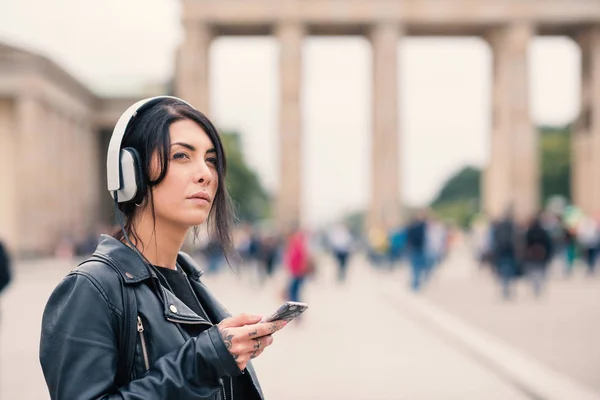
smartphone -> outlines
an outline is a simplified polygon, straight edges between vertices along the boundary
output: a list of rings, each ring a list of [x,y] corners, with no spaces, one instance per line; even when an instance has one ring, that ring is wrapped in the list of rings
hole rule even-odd
[[[297,317],[301,314],[308,308],[308,304],[300,302],[295,302],[289,301],[280,306],[278,310],[270,316],[263,320],[263,322],[270,322],[279,320],[283,320],[290,321]]]

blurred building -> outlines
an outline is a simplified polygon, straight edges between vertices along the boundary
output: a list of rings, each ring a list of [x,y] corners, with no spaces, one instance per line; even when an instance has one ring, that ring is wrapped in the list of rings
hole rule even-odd
[[[20,256],[50,254],[62,239],[68,237],[75,240],[94,230],[98,221],[110,222],[110,196],[102,188],[105,181],[105,153],[113,126],[121,112],[136,99],[120,99],[100,98],[49,59],[14,47],[0,44],[0,235]]]
[[[399,220],[401,206],[398,144],[400,140],[398,106],[398,42],[411,35],[458,35],[481,36],[487,40],[494,55],[491,147],[489,164],[482,185],[485,211],[496,216],[512,205],[518,217],[523,218],[535,212],[539,205],[539,161],[537,132],[530,117],[528,66],[528,46],[535,35],[566,35],[574,38],[582,48],[582,111],[573,135],[573,196],[577,205],[590,214],[600,212],[600,181],[594,178],[600,170],[600,2],[585,0],[309,0],[182,0],[182,19],[185,35],[178,52],[174,92],[209,115],[209,50],[212,40],[220,35],[275,35],[281,44],[279,81],[280,113],[280,186],[277,194],[276,218],[280,226],[288,226],[300,220],[301,198],[301,136],[302,42],[307,35],[363,35],[370,39],[373,51],[372,154],[371,190],[367,224],[372,227],[391,227]],[[121,112],[137,99],[110,99],[98,97],[50,60],[9,46],[0,46],[0,164],[0,233],[18,253],[49,253],[61,236],[89,228],[96,222],[110,218],[110,196],[102,189],[105,181],[104,156],[112,127]]]

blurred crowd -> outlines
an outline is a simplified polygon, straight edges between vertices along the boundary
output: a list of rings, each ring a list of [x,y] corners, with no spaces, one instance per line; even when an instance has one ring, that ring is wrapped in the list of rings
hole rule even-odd
[[[549,266],[554,260],[562,265],[564,276],[571,276],[576,265],[583,265],[589,275],[594,274],[597,262],[597,256],[600,251],[600,221],[584,214],[574,207],[567,207],[559,212],[549,211],[541,212],[528,221],[517,221],[509,210],[501,219],[489,220],[482,216],[476,219],[472,225],[473,246],[481,268],[488,268],[499,277],[504,298],[509,299],[512,295],[512,286],[518,278],[530,279],[534,293],[538,296],[542,293]]]
[[[293,301],[301,301],[301,290],[307,278],[313,275],[323,254],[328,254],[335,263],[337,281],[343,284],[348,274],[349,262],[354,254],[362,253],[375,268],[389,271],[406,265],[410,272],[409,286],[413,291],[421,291],[438,267],[447,257],[457,240],[466,233],[481,269],[489,270],[498,280],[502,296],[509,300],[513,295],[513,286],[518,279],[528,279],[535,295],[539,296],[543,291],[549,265],[555,261],[561,263],[565,276],[570,276],[578,265],[584,265],[589,275],[594,273],[600,248],[600,220],[585,215],[572,206],[558,211],[544,211],[527,221],[517,221],[509,210],[500,218],[493,220],[480,215],[475,218],[467,232],[442,220],[429,210],[418,210],[404,223],[390,230],[372,229],[365,232],[350,229],[346,223],[338,222],[316,231],[309,231],[296,227],[284,232],[277,231],[268,221],[257,224],[241,223],[234,228],[234,243],[236,254],[224,254],[217,240],[206,234],[186,244],[185,249],[200,260],[207,274],[214,274],[229,266],[240,276],[251,275],[257,284],[264,284],[281,268],[290,279],[281,296]],[[117,227],[98,226],[94,230],[75,237],[65,236],[57,247],[55,255],[59,257],[84,256],[94,251],[100,233],[116,232]]]

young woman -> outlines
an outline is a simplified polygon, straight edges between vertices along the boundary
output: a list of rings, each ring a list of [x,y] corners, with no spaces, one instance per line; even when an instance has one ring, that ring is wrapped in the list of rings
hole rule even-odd
[[[189,229],[207,223],[225,251],[231,250],[229,197],[224,184],[226,163],[224,151],[216,129],[204,115],[179,99],[160,97],[145,102],[127,122],[120,148],[137,154],[140,183],[134,199],[118,204],[125,217],[124,228],[111,236],[103,235],[94,255],[67,276],[52,293],[43,315],[40,350],[40,361],[52,399],[263,399],[262,391],[249,360],[260,355],[273,341],[272,334],[285,326],[285,321],[261,323],[261,316],[244,314],[233,317],[215,300],[200,279],[201,273],[191,259],[179,250]],[[132,309],[136,310],[132,325],[127,321]],[[132,335],[126,335],[130,324]]]

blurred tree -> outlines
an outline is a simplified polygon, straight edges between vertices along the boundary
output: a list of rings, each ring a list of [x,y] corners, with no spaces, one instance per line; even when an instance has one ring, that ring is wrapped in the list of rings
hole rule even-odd
[[[452,176],[447,180],[430,206],[437,215],[444,219],[465,227],[469,225],[472,218],[478,211],[480,200],[480,192],[481,170],[472,166],[466,166]]]
[[[541,195],[542,205],[545,205],[548,200],[554,196],[561,196],[570,201],[570,164],[571,160],[570,133],[570,126],[565,127],[540,127],[541,177]],[[430,206],[437,214],[462,226],[467,226],[474,215],[480,211],[480,190],[481,170],[475,167],[468,166],[463,168],[447,180]]]
[[[464,200],[478,200],[480,196],[480,182],[481,170],[472,166],[466,166],[449,178],[444,184],[431,205],[432,207]]]
[[[256,173],[248,167],[242,154],[239,134],[232,132],[221,133],[221,137],[227,158],[227,169],[226,184],[229,192],[233,200],[238,220],[249,222],[254,222],[267,217],[270,211],[270,199],[268,193],[263,187]]]
[[[561,196],[570,201],[571,197],[570,188],[570,178],[571,155],[570,136],[571,126],[564,127],[541,127],[541,142],[540,144],[542,153],[541,160],[541,168],[542,174],[541,181],[541,197],[544,205],[552,196]]]

